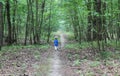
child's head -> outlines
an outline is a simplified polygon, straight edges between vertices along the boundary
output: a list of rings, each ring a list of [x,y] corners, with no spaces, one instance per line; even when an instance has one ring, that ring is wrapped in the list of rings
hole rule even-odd
[[[55,39],[57,39],[56,37]]]
[[[55,40],[56,39],[59,37],[55,36]]]

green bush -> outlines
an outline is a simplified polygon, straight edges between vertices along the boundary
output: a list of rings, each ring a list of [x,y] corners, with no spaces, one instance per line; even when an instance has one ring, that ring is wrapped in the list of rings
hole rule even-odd
[[[100,55],[102,59],[107,59],[111,57],[112,53],[108,51],[102,51],[101,50]]]
[[[67,38],[70,42],[70,40],[74,40],[75,39],[74,35],[75,34],[71,32],[67,32],[67,34],[66,32]]]
[[[96,67],[100,65],[101,63],[98,61],[94,61],[90,63],[91,68],[92,67]]]
[[[74,43],[68,44],[64,47],[68,49],[73,49],[77,50],[87,48],[91,46],[90,43],[84,42],[80,44],[78,43]]]
[[[80,66],[80,62],[81,63],[79,59],[77,59],[73,62],[73,66]]]

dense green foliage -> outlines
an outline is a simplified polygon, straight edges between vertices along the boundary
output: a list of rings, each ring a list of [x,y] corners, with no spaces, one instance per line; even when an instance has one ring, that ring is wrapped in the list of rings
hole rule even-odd
[[[42,43],[42,41],[49,42],[50,40],[49,41],[52,32],[55,31],[57,31],[59,28],[59,23],[58,19],[60,14],[58,14],[59,12],[60,11],[56,9],[60,8],[58,6],[58,1],[46,0],[14,0],[4,0],[6,1],[1,0],[0,3],[1,1],[4,5],[3,6],[3,19],[4,25],[3,29],[4,36],[3,36],[6,41],[6,42],[11,44],[15,42],[21,43],[21,39],[23,43],[24,40],[25,42],[25,44],[30,43],[30,44],[35,43]]]
[[[3,4],[3,43],[6,42],[11,45],[11,44],[16,43],[18,44],[23,43],[26,45],[27,44],[38,44],[49,43],[54,36],[56,31],[66,31],[70,37],[68,37],[68,39],[73,40],[73,39],[79,42],[80,44],[85,41],[91,41],[94,43],[96,40],[99,50],[104,50],[106,45],[108,44],[110,40],[116,40],[116,46],[119,45],[120,33],[119,35],[120,29],[119,19],[120,15],[120,7],[119,5],[120,1],[118,0],[92,0],[4,0],[0,0]]]

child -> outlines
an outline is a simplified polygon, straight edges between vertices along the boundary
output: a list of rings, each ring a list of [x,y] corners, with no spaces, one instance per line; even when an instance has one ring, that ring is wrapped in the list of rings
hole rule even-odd
[[[57,37],[55,37],[54,44],[55,49],[57,52],[58,48],[58,41]]]

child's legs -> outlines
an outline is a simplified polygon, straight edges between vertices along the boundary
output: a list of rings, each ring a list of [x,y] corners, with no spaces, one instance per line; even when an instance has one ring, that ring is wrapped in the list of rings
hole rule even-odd
[[[55,46],[55,50],[58,50],[58,46]]]
[[[54,45],[55,49],[56,51],[57,49],[56,45],[55,47]]]

